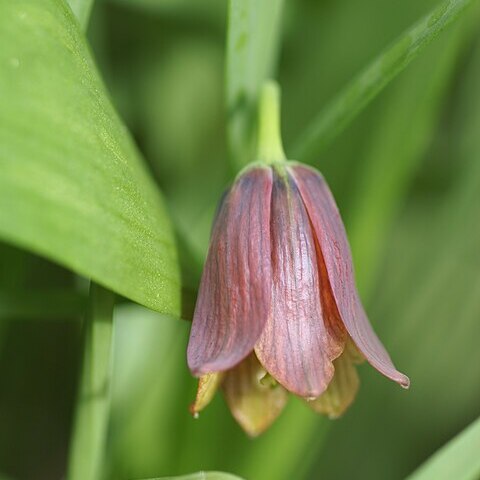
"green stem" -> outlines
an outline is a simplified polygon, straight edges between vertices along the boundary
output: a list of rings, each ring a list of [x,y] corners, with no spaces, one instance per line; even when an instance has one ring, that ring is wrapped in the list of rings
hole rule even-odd
[[[85,322],[84,331],[84,349],[81,382],[78,394],[74,427],[71,445],[67,480],[97,480],[101,478],[102,463],[109,416],[113,321],[114,293],[92,283],[90,291],[90,311]]]
[[[268,81],[262,87],[259,105],[259,115],[257,160],[268,164],[285,161],[286,157],[283,148],[281,137],[281,130],[280,126],[281,122],[280,113],[280,90],[276,82]]]

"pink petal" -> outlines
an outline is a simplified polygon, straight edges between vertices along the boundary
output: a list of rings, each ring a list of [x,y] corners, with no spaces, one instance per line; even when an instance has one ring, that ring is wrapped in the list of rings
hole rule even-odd
[[[331,314],[331,309],[323,309],[321,299],[321,280],[319,272],[314,239],[307,213],[297,188],[291,178],[274,173],[274,181],[272,193],[272,214],[271,229],[273,285],[272,313],[255,348],[258,358],[267,371],[288,390],[304,397],[317,397],[326,389],[333,375],[334,369],[331,361],[342,352],[344,342],[343,337],[329,327],[333,320],[325,317]]]
[[[342,320],[349,334],[359,349],[365,356],[368,362],[381,373],[407,389],[409,385],[409,378],[396,370],[387,352],[371,327],[360,300],[355,284],[351,254],[345,230],[334,199],[325,181],[319,172],[300,164],[289,168],[297,184],[307,210],[319,243],[330,282],[332,292]]]
[[[252,351],[270,313],[271,299],[270,222],[272,176],[270,168],[251,168],[237,179],[220,208],[214,224],[210,246],[200,286],[187,353],[189,367],[196,376],[208,373],[226,370],[236,365]]]

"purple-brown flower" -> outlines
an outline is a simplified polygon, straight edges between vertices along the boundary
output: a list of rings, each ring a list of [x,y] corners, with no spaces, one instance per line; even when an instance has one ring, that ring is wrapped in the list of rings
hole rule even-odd
[[[358,378],[355,365],[365,359],[382,374],[407,388],[410,380],[395,368],[388,354],[370,325],[355,286],[351,254],[343,224],[333,197],[322,175],[313,169],[293,162],[286,162],[265,166],[251,166],[238,177],[220,206],[213,228],[211,242],[200,286],[188,348],[188,364],[193,374],[200,377],[199,388],[192,410],[198,413],[209,401],[220,384],[232,413],[245,430],[252,435],[260,433],[274,420],[286,403],[288,391],[307,400],[313,409],[333,417],[340,416],[353,400],[358,388]]]

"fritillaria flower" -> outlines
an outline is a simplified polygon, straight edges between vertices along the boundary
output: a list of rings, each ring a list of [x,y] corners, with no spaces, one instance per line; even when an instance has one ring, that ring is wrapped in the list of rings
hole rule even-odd
[[[370,325],[355,286],[351,254],[345,230],[333,197],[322,175],[312,168],[293,162],[284,162],[282,149],[262,147],[264,163],[247,167],[238,177],[220,205],[213,227],[210,246],[200,286],[188,347],[188,364],[193,374],[200,377],[196,400],[191,408],[195,414],[206,406],[220,385],[232,414],[248,434],[255,436],[267,428],[279,414],[286,403],[289,392],[306,400],[313,409],[334,418],[340,416],[354,399],[359,385],[356,365],[365,359],[382,374],[404,387],[409,385],[408,378],[396,370],[388,354]],[[266,92],[269,109],[275,92],[270,85]]]

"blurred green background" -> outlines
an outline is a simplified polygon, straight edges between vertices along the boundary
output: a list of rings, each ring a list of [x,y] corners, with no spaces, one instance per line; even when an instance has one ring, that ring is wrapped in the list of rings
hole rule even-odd
[[[398,367],[411,377],[411,390],[403,391],[366,365],[360,368],[362,384],[357,400],[343,418],[334,422],[318,417],[293,398],[277,423],[258,440],[248,439],[233,421],[220,394],[196,421],[187,412],[196,388],[184,361],[189,324],[119,298],[116,304],[111,414],[108,435],[104,478],[121,480],[174,475],[201,470],[225,470],[250,480],[303,479],[402,479],[480,414],[480,95],[480,18],[478,9],[472,9],[440,36],[364,110],[333,144],[311,161],[326,177],[342,212],[352,246],[358,282],[370,319]],[[224,72],[227,2],[219,0],[98,0],[93,7],[88,33],[91,48],[115,107],[128,127],[166,199],[167,209],[191,256],[187,261],[192,277],[185,288],[195,287],[208,244],[211,220],[217,202],[234,173],[227,160]],[[58,480],[65,475],[81,355],[81,317],[88,292],[88,282],[76,274],[10,243],[0,243],[0,472],[11,479]],[[282,129],[287,156],[309,121],[356,73],[408,27],[438,3],[432,0],[392,2],[381,0],[285,0],[283,13],[277,77],[282,89]],[[47,289],[54,296],[37,294]]]

